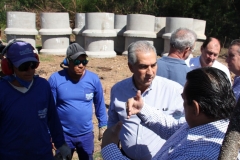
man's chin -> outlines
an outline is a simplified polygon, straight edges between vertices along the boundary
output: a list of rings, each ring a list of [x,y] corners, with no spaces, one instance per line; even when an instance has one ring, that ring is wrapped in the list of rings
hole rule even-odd
[[[24,75],[22,78],[23,80],[28,81],[32,81],[34,75]]]
[[[150,79],[146,81],[145,84],[147,86],[148,86],[152,83],[153,79]]]
[[[84,74],[82,73],[76,73],[77,76],[82,76]]]
[[[213,63],[212,61],[211,63],[207,63],[206,66],[207,67],[212,67]]]

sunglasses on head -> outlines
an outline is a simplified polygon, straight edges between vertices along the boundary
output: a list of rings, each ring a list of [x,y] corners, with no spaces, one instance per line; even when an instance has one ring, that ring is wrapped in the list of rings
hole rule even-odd
[[[35,69],[38,67],[39,62],[31,61],[27,61],[29,62],[26,62],[20,65],[18,68],[19,71],[27,71],[30,69],[28,68]]]
[[[88,61],[89,60],[80,60],[77,59],[73,60],[74,65],[77,66],[81,64],[84,66],[87,65]]]

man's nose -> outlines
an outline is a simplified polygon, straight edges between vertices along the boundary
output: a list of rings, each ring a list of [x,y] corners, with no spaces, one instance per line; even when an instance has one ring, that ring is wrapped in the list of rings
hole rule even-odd
[[[147,69],[147,74],[153,74],[153,70],[151,66],[150,65]]]
[[[78,66],[79,67],[83,67],[82,61]]]
[[[209,58],[212,60],[214,60],[215,57],[212,53],[210,56],[209,54]]]

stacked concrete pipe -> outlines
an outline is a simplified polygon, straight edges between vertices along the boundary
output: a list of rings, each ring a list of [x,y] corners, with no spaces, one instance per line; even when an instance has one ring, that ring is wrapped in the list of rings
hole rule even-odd
[[[75,16],[75,27],[73,31],[73,35],[74,34],[76,38],[75,37],[75,42],[77,43],[84,48],[85,48],[85,39],[83,35],[82,34],[85,28],[85,13],[76,13]]]
[[[166,17],[156,17],[155,20],[155,27],[154,31],[156,32],[157,36],[157,37],[158,38],[154,39],[154,46],[156,49],[158,55],[162,55],[162,54],[164,50],[164,38],[163,40],[162,36],[165,32],[166,21]]]
[[[200,49],[203,43],[206,39],[205,33],[206,21],[197,19],[194,19],[193,22],[193,29],[197,35],[197,40],[195,44],[195,50],[199,52],[197,53],[200,53]]]
[[[89,57],[102,58],[107,58],[114,57],[116,56],[116,52],[114,50],[114,39],[117,35],[116,31],[114,29],[114,14],[112,13],[99,13],[95,12],[97,13],[86,13],[85,16],[86,20],[85,21],[85,29],[82,34],[85,38],[85,49]]]
[[[61,55],[65,55],[66,53],[67,48],[69,45],[70,40],[70,36],[72,32],[72,29],[70,28],[69,19],[69,14],[64,12],[60,12],[62,13],[41,13],[41,28],[39,31],[40,36],[41,34],[42,42],[42,48],[39,53],[46,54]]]
[[[9,42],[15,39],[25,41],[29,43],[34,47],[36,47],[35,35],[38,35],[38,31],[36,29],[36,13],[24,12],[8,11],[10,12],[7,12],[7,27],[4,31],[7,36],[7,42]]]
[[[123,35],[125,36],[125,50],[123,53],[123,55],[127,55],[128,54],[127,49],[129,45],[133,42],[141,40],[147,41],[153,45],[153,41],[157,36],[155,32],[154,33],[155,20],[155,16],[140,14],[128,14],[127,17],[127,28]]]
[[[114,28],[117,33],[117,37],[114,38],[114,49],[117,53],[122,54],[123,51],[124,53],[125,47],[125,36],[124,38],[123,34],[126,30],[127,20],[127,15],[115,15]]]

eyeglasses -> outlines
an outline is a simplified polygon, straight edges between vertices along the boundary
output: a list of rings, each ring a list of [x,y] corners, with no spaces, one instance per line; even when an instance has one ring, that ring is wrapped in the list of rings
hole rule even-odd
[[[231,45],[236,44],[240,44],[240,39],[236,39],[232,41],[231,44]]]
[[[81,60],[75,59],[73,62],[75,66],[77,66],[81,64],[84,66],[87,65],[88,61],[89,60]]]
[[[22,72],[24,71],[28,71],[30,66],[31,69],[36,69],[38,66],[39,62],[31,61],[27,61],[29,62],[26,62],[22,64],[18,67],[18,70]]]

